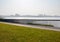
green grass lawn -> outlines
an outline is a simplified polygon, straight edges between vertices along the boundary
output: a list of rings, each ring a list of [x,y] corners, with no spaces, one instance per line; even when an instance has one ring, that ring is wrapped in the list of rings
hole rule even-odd
[[[28,27],[18,26],[11,25],[5,24],[0,23],[0,42],[60,42],[60,32],[49,30],[36,29]]]

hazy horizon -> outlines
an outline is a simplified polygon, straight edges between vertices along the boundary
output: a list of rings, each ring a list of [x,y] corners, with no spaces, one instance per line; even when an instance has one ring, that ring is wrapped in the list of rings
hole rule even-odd
[[[30,15],[28,14],[33,15],[41,14],[54,15],[60,15],[60,0],[0,0],[0,15],[15,15],[13,14],[17,13],[21,15]]]

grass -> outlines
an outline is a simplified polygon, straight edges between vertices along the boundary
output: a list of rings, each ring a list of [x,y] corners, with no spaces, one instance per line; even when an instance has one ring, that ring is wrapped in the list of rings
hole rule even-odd
[[[0,42],[60,42],[60,32],[56,31],[48,30],[36,29],[28,27],[18,26],[11,25],[5,24],[0,23]]]

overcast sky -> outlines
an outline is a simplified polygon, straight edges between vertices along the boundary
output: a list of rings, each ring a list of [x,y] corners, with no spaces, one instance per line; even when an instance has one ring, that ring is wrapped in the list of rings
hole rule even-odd
[[[52,14],[56,15],[59,15],[60,13],[60,0],[0,0],[0,15],[12,15],[16,13],[24,15],[27,14],[35,15],[39,14],[43,14],[54,15]]]

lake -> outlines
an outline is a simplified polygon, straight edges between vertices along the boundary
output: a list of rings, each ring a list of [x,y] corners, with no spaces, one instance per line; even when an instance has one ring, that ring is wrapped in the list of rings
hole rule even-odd
[[[54,27],[60,27],[60,21],[36,21],[32,23],[41,24],[47,24],[54,25]]]
[[[42,20],[40,19],[47,20],[59,20],[59,21],[33,21],[33,23],[40,24],[50,24],[55,26],[56,27],[60,27],[60,22],[60,17],[4,17],[4,19],[17,19],[18,21],[19,23],[19,21],[23,23],[24,22],[29,22],[27,21],[22,21],[24,20],[21,21],[20,19],[28,19],[26,20],[30,19],[34,20],[32,19],[40,20],[38,19]]]

